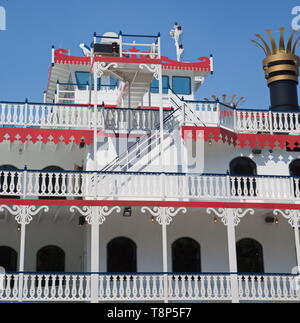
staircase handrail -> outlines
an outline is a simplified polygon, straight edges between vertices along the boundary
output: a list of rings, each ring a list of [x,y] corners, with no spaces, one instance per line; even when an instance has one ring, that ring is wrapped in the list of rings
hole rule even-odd
[[[102,171],[106,171],[112,167],[116,164],[120,164],[120,162],[124,157],[128,158],[129,154],[130,154],[134,151],[133,149],[138,146],[143,144],[146,141],[148,141],[157,135],[155,132],[149,139],[148,134],[146,134],[137,140],[134,144],[129,147],[127,151],[122,154],[118,156],[101,170]],[[176,109],[163,120],[163,124],[165,124],[173,117],[175,113],[181,109],[181,107],[180,107]],[[154,128],[154,130],[159,130],[160,126],[161,125],[157,123]]]

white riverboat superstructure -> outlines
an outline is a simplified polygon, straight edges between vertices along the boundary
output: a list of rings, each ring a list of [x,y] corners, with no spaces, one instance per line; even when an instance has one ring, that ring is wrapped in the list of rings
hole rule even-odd
[[[21,102],[0,102],[0,265],[4,268],[0,275],[0,302],[204,302],[300,302],[299,268],[300,264],[300,122],[298,105],[290,102],[299,64],[298,58],[291,48],[294,33],[286,47],[280,41],[280,47],[266,48],[265,71],[271,91],[272,106],[269,110],[261,111],[239,109],[232,100],[197,101],[197,93],[201,86],[214,71],[213,57],[199,57],[195,63],[181,61],[183,47],[180,43],[181,27],[176,24],[171,34],[176,43],[177,61],[161,56],[161,35],[134,35],[107,33],[102,36],[94,35],[91,48],[82,44],[83,56],[73,56],[66,50],[53,48],[48,84],[43,103]]]

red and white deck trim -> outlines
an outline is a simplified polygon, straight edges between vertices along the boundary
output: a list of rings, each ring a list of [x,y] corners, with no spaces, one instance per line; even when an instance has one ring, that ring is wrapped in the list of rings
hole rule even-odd
[[[162,56],[161,59],[156,59],[146,58],[144,56],[133,55],[127,58],[125,57],[95,57],[94,60],[96,62],[111,62],[131,64],[159,64],[163,66],[163,69],[180,70],[198,71],[211,72],[213,71],[212,60],[207,57],[202,57],[198,58],[198,62],[190,63],[184,62],[180,62],[173,60],[169,59],[168,57]],[[56,49],[54,57],[54,64],[88,65],[92,65],[92,61],[90,57],[84,57],[72,56],[68,55],[68,51],[64,49]]]

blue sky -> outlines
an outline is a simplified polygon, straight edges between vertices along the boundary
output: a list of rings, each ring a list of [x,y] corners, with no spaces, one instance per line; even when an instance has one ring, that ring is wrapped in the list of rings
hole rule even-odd
[[[82,55],[78,45],[83,42],[90,44],[94,30],[99,34],[110,31],[130,33],[155,34],[160,31],[162,35],[162,55],[175,58],[175,47],[168,33],[176,20],[184,27],[185,61],[195,61],[199,57],[213,54],[215,58],[215,74],[208,79],[200,91],[199,98],[207,97],[213,94],[220,95],[224,93],[245,96],[247,100],[245,107],[256,108],[267,108],[269,104],[269,95],[262,69],[263,53],[250,42],[258,32],[265,35],[265,30],[269,28],[275,31],[282,26],[291,31],[292,8],[300,4],[300,0],[254,0],[250,1],[232,0],[212,0],[208,1],[196,0],[175,1],[167,0],[131,0],[127,1],[119,0],[109,1],[93,0],[0,0],[0,6],[6,7],[7,21],[7,31],[0,31],[1,50],[0,55],[0,100],[22,101],[27,97],[30,101],[41,102],[47,82],[48,68],[51,57],[51,47],[71,49],[73,55]]]

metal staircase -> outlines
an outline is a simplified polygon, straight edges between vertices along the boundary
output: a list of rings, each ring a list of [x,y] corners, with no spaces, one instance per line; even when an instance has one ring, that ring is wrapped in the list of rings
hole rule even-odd
[[[142,137],[125,152],[117,157],[102,169],[101,172],[126,172],[131,171],[138,161],[139,161],[160,145],[160,135],[159,130],[160,126],[158,123],[155,128],[157,130],[150,134],[146,134]],[[199,117],[189,106],[189,104],[180,99],[171,89],[170,98],[174,111],[164,119],[165,133],[164,140],[171,138],[175,129],[179,129],[182,124],[192,124],[196,126],[200,124],[206,126]],[[163,148],[166,149],[175,143],[172,140],[165,144]],[[133,171],[141,171],[141,169],[135,170]]]
[[[146,155],[156,147],[160,146],[160,134],[159,130],[160,126],[156,124],[156,131],[153,132],[153,134],[146,134],[142,137],[125,152],[116,158],[102,169],[101,172],[122,172],[129,171],[136,163],[141,157]],[[164,119],[164,124],[166,129],[173,129],[168,131],[170,133],[165,132],[165,138],[170,137],[175,128],[179,125],[175,123],[180,121],[176,118],[180,117],[180,112],[181,108],[178,108],[169,115]]]

